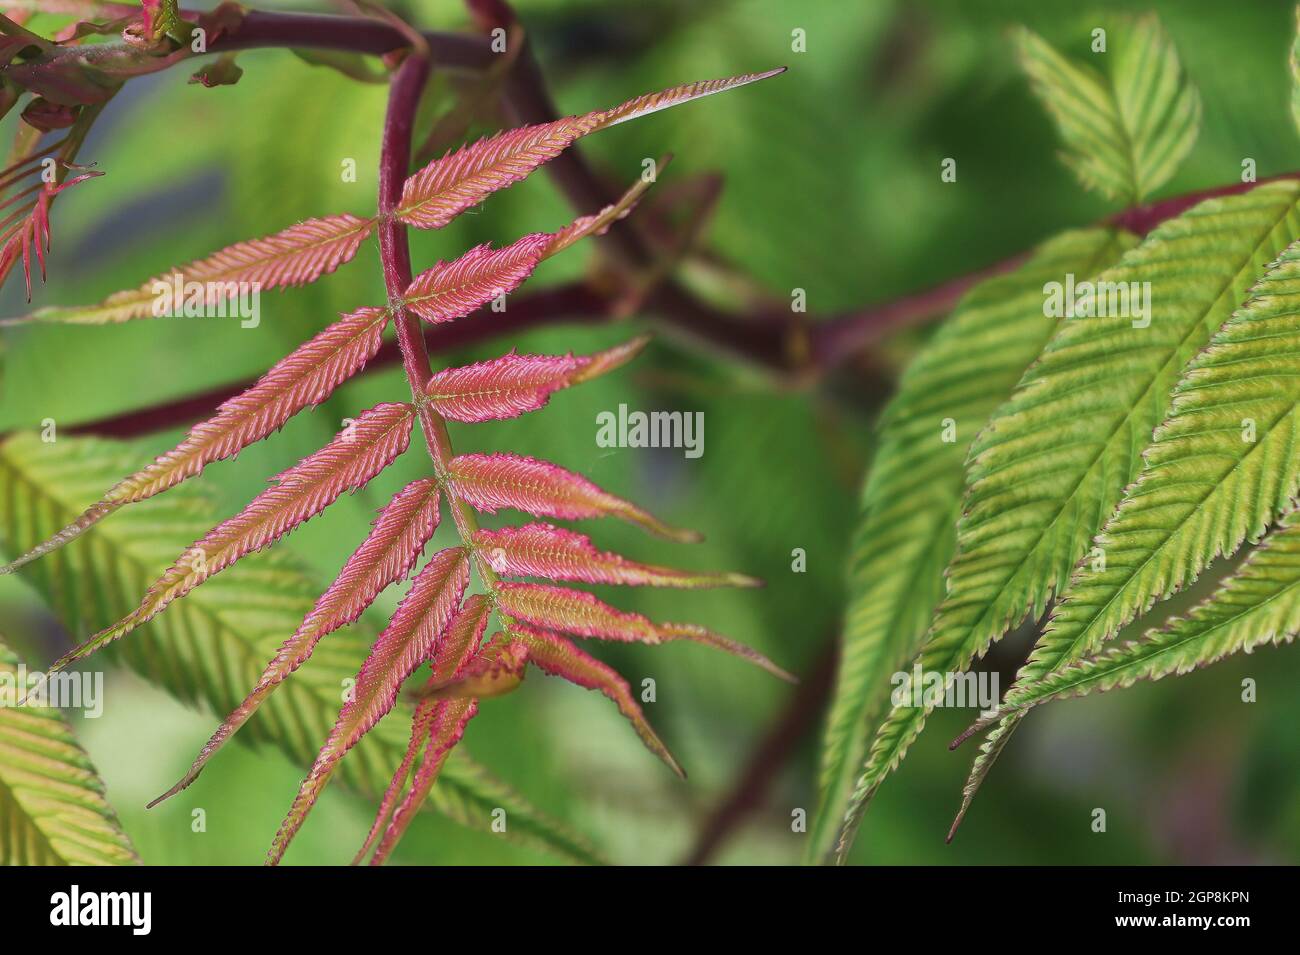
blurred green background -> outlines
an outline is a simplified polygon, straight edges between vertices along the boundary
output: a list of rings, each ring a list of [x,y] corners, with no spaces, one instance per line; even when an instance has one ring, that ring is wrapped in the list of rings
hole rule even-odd
[[[581,112],[674,84],[789,64],[783,77],[605,131],[580,146],[603,174],[630,182],[646,155],[677,154],[665,180],[718,170],[726,187],[704,245],[778,300],[803,287],[811,312],[826,313],[885,300],[975,269],[1115,210],[1081,190],[1055,159],[1054,134],[1011,59],[1004,28],[1026,22],[1068,53],[1084,50],[1090,29],[1132,5],[1045,0],[892,2],[520,0],[517,6],[562,110]],[[549,458],[708,536],[689,550],[610,525],[587,526],[599,543],[643,560],[737,569],[768,580],[761,592],[620,592],[617,603],[661,618],[695,620],[750,643],[805,678],[825,659],[842,611],[845,559],[876,408],[790,387],[661,335],[644,358],[618,374],[557,396],[545,411],[511,422],[452,429],[458,450],[507,450]],[[896,778],[882,788],[853,851],[855,862],[962,864],[1300,862],[1300,653],[1286,648],[1234,659],[1192,676],[1048,707],[1017,734],[952,846],[943,842],[971,756],[945,748],[969,714],[938,711]],[[280,50],[241,54],[244,77],[234,88],[187,85],[183,68],[131,82],[110,106],[81,155],[107,173],[57,204],[49,282],[33,304],[90,302],[188,259],[315,215],[371,212],[385,87],[358,84]],[[714,810],[734,790],[754,748],[799,706],[790,752],[764,766],[765,786],[710,861],[785,865],[800,859],[802,835],[790,830],[793,810],[813,811],[822,706],[752,667],[693,645],[597,648],[634,684],[653,676],[659,696],[646,712],[692,776],[683,784],[657,763],[605,699],[534,675],[517,694],[484,704],[464,744],[497,775],[626,864],[686,860]],[[114,328],[8,328],[0,430],[35,429],[48,417],[62,428],[255,375],[339,313],[385,298],[373,241],[353,264],[307,289],[265,295],[257,330],[233,322],[145,321]],[[182,772],[215,723],[123,670],[111,671],[105,717],[76,725],[146,863],[243,864],[260,862],[303,774],[276,751],[228,746],[196,785],[153,812],[142,806]],[[1235,182],[1248,156],[1263,177],[1300,168],[1300,141],[1287,115],[1290,3],[1154,2],[1205,102],[1202,135],[1164,196]],[[277,472],[326,442],[347,415],[407,392],[399,371],[385,370],[343,387],[324,405],[200,479],[230,514]],[[562,225],[571,210],[541,173],[439,231],[412,236],[417,269],[477,244]],[[595,416],[618,406],[704,411],[705,454],[597,448]],[[395,855],[398,863],[550,863],[548,855],[424,814]],[[281,544],[311,563],[324,587],[356,544],[383,496],[374,488],[341,501]],[[374,806],[336,787],[328,792],[287,856],[292,863],[345,863],[365,835]],[[0,579],[0,630],[35,667],[87,635],[65,633],[18,577]],[[461,364],[505,351],[593,350],[655,325],[650,315],[616,327],[544,330],[435,360]],[[467,28],[462,6],[451,0],[413,0],[388,6],[424,28]],[[588,245],[545,264],[534,287],[580,275],[593,251]],[[930,329],[903,331],[880,348],[883,368],[899,369]],[[985,662],[1010,674],[1028,646],[1009,638]],[[176,443],[176,430],[137,442],[141,462]],[[0,295],[4,316],[25,312],[20,280]],[[395,468],[405,480],[422,473],[418,444]],[[1240,680],[1258,681],[1259,702],[1241,705]],[[958,159],[958,182],[940,183],[942,158]],[[1092,808],[1107,809],[1108,833],[1090,831]],[[207,832],[190,832],[192,809],[206,809]],[[807,572],[791,572],[792,549],[806,550]],[[807,52],[791,52],[793,29],[806,30]],[[341,180],[344,160],[356,160],[357,182]],[[396,600],[387,593],[373,612],[380,621]],[[325,9],[319,5],[266,3],[263,8]]]

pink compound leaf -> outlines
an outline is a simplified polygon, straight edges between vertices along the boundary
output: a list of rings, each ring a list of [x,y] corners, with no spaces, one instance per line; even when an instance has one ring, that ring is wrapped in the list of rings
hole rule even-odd
[[[423,319],[433,323],[445,323],[467,316],[488,303],[511,292],[530,276],[539,263],[585,237],[602,234],[616,221],[627,215],[651,184],[640,178],[618,201],[596,214],[582,217],[555,233],[536,233],[525,236],[508,246],[495,250],[486,244],[475,247],[451,262],[439,262],[413,279],[403,295],[404,304]]]
[[[433,375],[425,390],[435,410],[446,419],[467,423],[513,418],[544,407],[554,392],[587,381],[616,369],[634,358],[650,340],[646,335],[625,344],[587,356],[520,355],[513,351],[499,358],[462,367],[448,368]]]
[[[303,221],[271,236],[237,243],[209,256],[158,275],[137,288],[116,292],[97,304],[86,306],[54,307],[36,310],[29,318],[42,321],[82,324],[99,324],[123,322],[178,311],[191,296],[206,308],[217,306],[249,289],[287,288],[308,285],[354,258],[362,243],[372,234],[376,220],[344,214]]]
[[[498,596],[500,609],[511,617],[539,627],[585,637],[653,645],[676,640],[686,640],[710,646],[746,660],[789,682],[795,682],[794,677],[751,648],[695,624],[656,623],[639,614],[619,610],[601,601],[592,594],[560,587],[528,583],[505,582],[499,585]]]
[[[541,517],[576,520],[613,516],[637,525],[659,536],[683,542],[693,542],[702,539],[696,531],[670,527],[632,503],[607,492],[582,476],[545,461],[508,453],[460,455],[449,463],[449,476],[455,494],[477,510],[492,513],[506,507]]]
[[[208,464],[236,455],[243,448],[270,435],[305,407],[319,405],[343,382],[356,373],[378,350],[389,314],[382,308],[364,308],[340,319],[273,366],[254,386],[222,404],[212,418],[196,426],[176,448],[157,458],[151,465],[118,483],[99,501],[55,535],[7,565],[0,566],[0,574],[7,574],[67,543],[125,504],[140,502],[202,472]]]
[[[401,837],[418,807],[425,801],[444,759],[473,713],[468,707],[448,704],[429,695],[428,691],[449,681],[461,673],[478,652],[491,611],[490,602],[482,594],[468,597],[447,627],[430,663],[430,673],[425,692],[415,711],[408,748],[384,796],[371,829],[353,864],[361,864],[382,832],[386,836],[372,863],[381,864]],[[398,802],[406,779],[425,745],[434,756],[432,763],[422,761],[406,798]],[[387,825],[390,815],[394,815],[392,826]]]
[[[494,192],[519,181],[584,135],[646,114],[773,76],[784,70],[778,70],[691,84],[639,97],[614,108],[563,118],[552,122],[505,131],[466,146],[432,162],[407,179],[397,213],[400,220],[421,229],[439,229],[467,209],[478,204]]]
[[[60,658],[46,673],[46,678],[145,624],[170,604],[244,556],[265,547],[320,512],[342,494],[363,486],[407,448],[415,408],[405,403],[383,403],[365,412],[327,445],[277,477],[277,483],[260,494],[243,511],[219,525],[177,558],[176,562],[149,588],[138,609]]]
[[[434,479],[414,481],[394,496],[377,517],[367,538],[347,561],[336,579],[319,599],[292,636],[286,640],[243,702],[226,718],[196,758],[190,770],[172,788],[149,804],[149,809],[189,786],[219,749],[249,720],[264,700],[310,656],[321,638],[356,620],[386,587],[409,574],[438,525],[440,492]]]
[[[278,864],[291,841],[300,828],[340,760],[394,706],[402,683],[426,660],[437,653],[437,643],[457,609],[469,581],[469,565],[464,549],[450,548],[435,555],[419,573],[386,628],[381,632],[358,674],[352,697],[345,703],[336,722],[273,841],[267,864]]]
[[[530,577],[598,584],[613,584],[691,589],[726,586],[749,587],[760,586],[761,582],[745,575],[727,572],[695,572],[634,562],[615,553],[598,550],[587,536],[546,523],[532,523],[525,526],[476,531],[473,542],[477,550],[486,557],[495,572],[503,576]]]

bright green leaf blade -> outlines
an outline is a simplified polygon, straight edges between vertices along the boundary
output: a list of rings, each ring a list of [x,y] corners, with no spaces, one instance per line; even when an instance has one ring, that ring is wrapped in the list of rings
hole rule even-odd
[[[1300,512],[1291,512],[1233,574],[1225,579],[1217,591],[1184,616],[1146,633],[1143,637],[1076,662],[1009,693],[998,716],[1005,716],[1008,711],[1025,709],[1053,700],[1128,687],[1140,680],[1157,680],[1170,675],[1182,675],[1237,653],[1249,653],[1257,647],[1293,641],[1300,629]]]
[[[1197,138],[1201,113],[1200,98],[1183,71],[1174,45],[1154,14],[1135,18],[1122,18],[1107,27],[1107,51],[1089,53],[1096,65],[1068,60],[1027,28],[1016,30],[1015,39],[1019,58],[1035,92],[1055,122],[1065,147],[1061,157],[1086,187],[1127,204],[1140,203],[1171,178]]]
[[[1067,233],[1040,246],[1029,262],[1013,273],[983,283],[966,296],[953,315],[910,366],[882,419],[878,451],[863,491],[860,522],[856,531],[842,654],[822,753],[820,806],[810,834],[808,859],[821,862],[828,854],[865,755],[869,736],[888,703],[891,675],[906,665],[918,649],[943,591],[942,572],[953,552],[963,486],[965,457],[971,441],[999,405],[1007,399],[1026,368],[1048,340],[1057,323],[1043,314],[1043,285],[1071,274],[1090,276],[1114,263],[1136,241],[1126,233],[1097,229]],[[953,440],[945,440],[945,419],[952,418]]]
[[[1250,298],[1215,335],[1207,348],[1193,359],[1173,393],[1173,408],[1144,453],[1144,468],[1096,539],[1106,562],[1083,561],[1007,697],[1008,704],[1019,699],[1021,690],[1093,653],[1128,622],[1191,582],[1215,558],[1234,553],[1246,539],[1258,540],[1277,517],[1288,509],[1300,486],[1300,417],[1297,413],[1300,390],[1300,246],[1292,244],[1252,291]],[[983,747],[966,786],[960,818],[1022,714],[1018,712],[997,728]],[[1120,664],[1120,674],[1145,661],[1148,651],[1165,660],[1163,648],[1137,645],[1134,662]],[[1147,674],[1139,669],[1129,682]]]
[[[86,754],[77,743],[70,727],[57,708],[35,705],[17,707],[12,704],[28,687],[19,684],[19,658],[0,640],[0,865],[130,865],[140,861],[104,795],[104,786]]]
[[[224,716],[239,703],[284,639],[294,632],[320,592],[288,554],[274,550],[187,596],[117,649],[130,666],[186,703],[201,705]],[[183,486],[114,516],[77,541],[31,565],[25,573],[74,635],[93,631],[99,623],[124,615],[183,543],[197,539],[218,520],[201,489]],[[94,439],[61,437],[49,445],[26,433],[0,443],[0,539],[10,553],[21,553],[80,510],[114,478],[140,464],[129,446]],[[239,735],[251,742],[272,743],[303,767],[310,766],[342,706],[342,694],[375,639],[376,631],[365,618],[321,643],[311,660],[278,689]],[[577,862],[603,862],[584,838],[537,811],[462,754],[458,747],[431,794],[431,807],[471,828],[487,832],[495,807],[509,812],[511,837]],[[409,707],[400,707],[370,732],[342,763],[338,773],[347,786],[377,800],[404,754],[409,728]]]
[[[926,673],[957,673],[1024,616],[1040,617],[1050,596],[1063,588],[1094,534],[1138,472],[1141,450],[1164,415],[1180,371],[1246,296],[1255,279],[1300,231],[1300,184],[1287,182],[1264,185],[1244,195],[1210,200],[1161,226],[1098,281],[1139,285],[1128,310],[1115,308],[1107,295],[1107,316],[1088,317],[1086,311],[1067,321],[972,447],[964,512],[957,528],[958,552],[947,571],[948,591],[918,661]],[[928,708],[895,708],[878,733],[841,834],[840,848],[846,850],[871,794],[900,761],[923,727]],[[1150,282],[1144,317],[1133,304],[1143,299],[1143,282]]]
[[[1300,491],[1300,410],[1300,244],[1290,246],[1251,292],[1250,298],[1213,337],[1209,346],[1192,360],[1173,392],[1172,409],[1144,453],[1144,468],[1096,539],[1106,562],[1085,561],[1079,566],[1017,682],[1032,683],[1050,671],[1092,653],[1131,620],[1192,581],[1213,559],[1234,553],[1246,539],[1258,540]]]

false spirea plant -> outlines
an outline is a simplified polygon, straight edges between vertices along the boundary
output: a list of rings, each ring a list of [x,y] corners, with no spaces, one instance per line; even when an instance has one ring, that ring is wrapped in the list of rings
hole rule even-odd
[[[344,756],[395,706],[404,683],[423,667],[409,741],[356,861],[388,859],[482,701],[516,688],[530,666],[606,695],[619,709],[648,748],[679,774],[685,774],[647,721],[626,680],[581,648],[574,638],[657,644],[685,639],[741,656],[784,678],[784,672],[750,648],[692,623],[659,622],[614,607],[565,583],[687,588],[755,585],[756,580],[734,573],[701,573],[645,564],[597,548],[587,536],[547,521],[615,517],[677,542],[698,539],[556,464],[511,453],[455,454],[445,425],[512,418],[541,409],[555,392],[617,370],[643,349],[644,338],[596,354],[530,355],[511,351],[494,360],[432,372],[407,369],[414,398],[380,403],[357,415],[330,443],[274,478],[267,490],[182,552],[145,593],[137,608],[54,663],[54,674],[136,630],[240,559],[269,546],[347,493],[359,490],[407,451],[417,420],[429,446],[432,472],[395,493],[339,573],[180,779],[156,803],[188,787],[217,753],[331,633],[357,620],[384,590],[415,573],[409,588],[373,646],[271,846],[269,862],[279,862]],[[419,324],[456,322],[518,287],[541,262],[626,216],[650,183],[642,178],[617,203],[555,231],[530,234],[498,249],[482,244],[449,261],[438,261],[395,289],[391,249],[382,249],[390,295],[384,305],[364,305],[336,320],[270,368],[254,386],[223,404],[169,452],[122,480],[61,531],[2,569],[7,573],[56,549],[122,509],[165,492],[278,430],[293,416],[322,402],[373,358],[390,326],[402,337],[419,336]],[[336,214],[305,221],[270,236],[236,244],[86,307],[41,309],[35,319],[76,323],[122,322],[150,317],[161,288],[196,288],[205,308],[219,306],[242,286],[285,288],[305,285],[345,265],[377,230],[439,229],[493,193],[524,178],[582,137],[648,113],[763,79],[768,73],[691,84],[636,98],[620,106],[501,132],[448,153],[405,178],[398,200],[375,215]],[[29,223],[8,239],[0,265],[8,269],[21,259],[30,286],[33,251],[43,267],[49,201],[90,172],[67,176],[75,150],[64,140],[26,155],[4,173],[9,184],[55,154],[60,176],[28,188]],[[56,61],[55,46],[16,27],[3,51]],[[479,528],[476,515],[509,509],[543,520],[492,530]],[[425,558],[424,550],[447,513],[460,541]],[[64,115],[79,146],[94,103],[84,103]],[[167,58],[171,46],[148,19],[126,29],[160,37],[154,56]]]

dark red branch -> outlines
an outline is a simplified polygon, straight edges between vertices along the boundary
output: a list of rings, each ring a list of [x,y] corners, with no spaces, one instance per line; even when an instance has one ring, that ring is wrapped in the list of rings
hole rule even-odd
[[[802,383],[824,379],[834,370],[866,355],[866,350],[892,331],[945,314],[978,282],[1016,267],[1025,259],[1024,253],[930,289],[889,302],[833,316],[798,316],[777,304],[748,314],[731,313],[703,302],[670,278],[649,291],[640,310],[656,315],[672,334]],[[238,29],[215,40],[210,52],[267,47],[311,47],[377,54],[405,47],[409,42],[395,26],[369,18],[248,11]],[[614,319],[620,304],[581,284],[523,296],[505,314],[483,311],[462,322],[423,330],[424,349],[435,353],[541,325],[573,321],[596,322]],[[128,437],[192,422],[210,412],[219,402],[245,389],[250,382],[240,383],[79,426],[73,431]],[[506,81],[504,98],[515,118],[524,123],[548,122],[558,114],[532,50],[523,49]],[[576,209],[586,212],[609,203],[615,197],[575,146],[548,164],[548,171]],[[1256,183],[1234,183],[1125,210],[1106,221],[1141,235],[1205,199],[1250,191]],[[488,67],[494,56],[485,37],[424,32],[437,66],[478,70]],[[639,274],[653,268],[660,252],[637,230],[635,217],[617,224],[602,240],[604,249],[623,268]],[[483,29],[513,24],[514,14],[500,0],[471,0],[471,9]],[[397,361],[397,347],[387,345],[368,367],[380,369]],[[1272,179],[1298,178],[1300,173],[1289,173]]]
[[[257,48],[314,48],[379,55],[408,47],[409,43],[399,30],[384,21],[368,18],[310,14],[267,12],[250,9],[236,29],[217,38],[210,46],[209,52],[218,53]],[[430,53],[440,68],[483,70],[490,64],[494,55],[486,38],[464,34],[429,31],[421,34],[429,46]]]
[[[1247,192],[1264,183],[1290,179],[1300,178],[1300,172],[1291,172],[1252,182],[1242,182],[1195,192],[1124,210],[1109,218],[1108,222],[1143,237],[1163,222],[1176,217],[1206,199],[1235,195]]]
[[[835,671],[839,641],[833,638],[827,641],[811,672],[804,677],[775,721],[754,748],[724,796],[703,823],[692,850],[683,862],[687,865],[705,865],[756,809],[762,806],[774,781],[806,735],[815,729],[830,692]]]
[[[609,320],[608,302],[580,282],[522,295],[504,313],[494,313],[487,307],[458,322],[423,326],[423,338],[428,352],[436,354],[488,341],[500,336],[552,324],[602,323]],[[68,428],[68,434],[90,434],[121,439],[128,439],[172,428],[188,426],[211,415],[219,404],[245,391],[254,382],[247,380],[211,389],[195,395],[79,424]],[[385,342],[360,374],[366,374],[398,364],[402,360],[398,343],[390,340]]]

